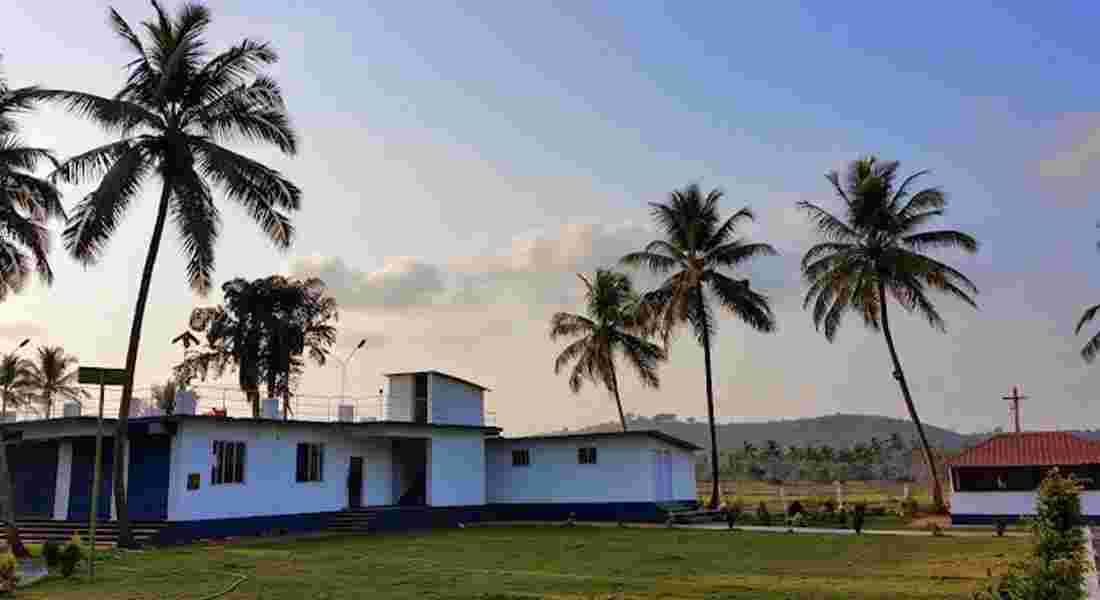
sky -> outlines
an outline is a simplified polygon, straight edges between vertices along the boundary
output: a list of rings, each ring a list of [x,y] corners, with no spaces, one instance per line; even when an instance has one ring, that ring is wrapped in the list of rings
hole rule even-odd
[[[905,13],[851,3],[453,3],[368,2],[340,3],[214,1],[209,45],[218,50],[246,36],[270,41],[282,57],[270,72],[283,86],[302,147],[295,158],[245,143],[234,147],[283,171],[305,191],[292,250],[274,250],[240,208],[225,202],[215,281],[282,274],[322,277],[341,306],[337,355],[367,340],[347,367],[347,394],[360,398],[376,394],[387,371],[438,369],[485,384],[497,424],[510,434],[546,431],[612,420],[617,414],[605,391],[589,386],[575,396],[551,366],[560,347],[546,337],[551,314],[581,311],[578,273],[609,265],[656,236],[646,205],[689,183],[725,190],[723,212],[750,205],[759,219],[744,235],[776,246],[781,256],[760,259],[743,274],[772,299],[780,327],[773,335],[754,332],[725,316],[714,349],[717,414],[722,421],[792,418],[842,412],[906,416],[881,337],[850,317],[833,343],[826,342],[802,307],[798,260],[816,238],[794,203],[803,199],[838,208],[823,174],[865,154],[901,161],[903,173],[930,168],[926,181],[949,192],[949,211],[938,225],[969,231],[982,242],[977,256],[942,255],[980,287],[978,312],[941,298],[948,333],[937,333],[915,317],[895,316],[897,345],[924,421],[964,431],[988,430],[1011,422],[1003,397],[1014,384],[1030,397],[1023,405],[1023,425],[1034,429],[1100,427],[1097,398],[1100,370],[1081,361],[1074,325],[1085,307],[1100,301],[1096,184],[1100,182],[1100,49],[1093,30],[1100,4],[930,2]],[[85,365],[121,366],[159,187],[149,182],[97,266],[81,267],[57,244],[51,259],[57,278],[51,288],[35,285],[0,305],[0,350],[30,336],[34,345],[61,344]],[[107,25],[107,3],[14,0],[0,4],[2,67],[11,84],[77,89],[107,95],[121,87],[128,55]],[[168,342],[185,327],[191,308],[218,303],[219,292],[199,298],[188,287],[178,241],[169,229],[156,266],[136,375],[139,387],[164,380],[183,351]],[[702,350],[688,334],[679,336],[661,373],[661,389],[647,391],[630,375],[621,382],[627,412],[705,416]],[[67,157],[110,140],[106,133],[49,106],[22,119],[25,140]],[[341,368],[333,362],[307,371],[300,392],[319,401],[341,392]],[[132,24],[152,16],[148,3],[128,0],[111,4]],[[91,188],[64,188],[68,208]]]

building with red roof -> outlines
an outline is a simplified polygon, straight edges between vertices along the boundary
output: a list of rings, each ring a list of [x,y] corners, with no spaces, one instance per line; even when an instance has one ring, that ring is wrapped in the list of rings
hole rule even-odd
[[[1048,431],[1036,432],[1026,432],[998,434],[978,445],[962,452],[946,463],[950,482],[952,523],[961,524],[989,523],[999,518],[1014,520],[1025,515],[1034,514],[1036,491],[1042,479],[1051,468],[1058,468],[1064,473],[1072,473],[1083,484],[1082,503],[1083,514],[1100,521],[1100,443],[1066,432]]]

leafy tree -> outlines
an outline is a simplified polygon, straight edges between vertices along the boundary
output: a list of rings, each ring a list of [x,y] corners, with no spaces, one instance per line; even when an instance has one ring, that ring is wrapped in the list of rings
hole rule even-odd
[[[279,85],[260,71],[277,60],[276,52],[267,44],[247,38],[212,57],[204,37],[211,20],[209,10],[200,4],[186,3],[172,16],[153,0],[154,18],[143,23],[144,39],[113,9],[109,11],[111,25],[134,57],[127,65],[128,76],[124,87],[110,98],[77,91],[39,90],[35,97],[61,102],[71,110],[94,121],[118,139],[66,160],[54,174],[56,180],[76,184],[98,182],[97,187],[77,204],[63,236],[68,251],[83,264],[97,263],[130,205],[148,180],[159,179],[161,191],[138,294],[125,364],[128,375],[123,387],[115,438],[115,457],[124,451],[142,323],[154,268],[168,214],[172,216],[188,260],[187,275],[192,288],[203,295],[209,291],[214,267],[214,247],[221,229],[220,213],[215,203],[215,189],[244,208],[279,249],[291,245],[293,229],[287,213],[299,209],[301,190],[275,170],[222,145],[240,139],[272,145],[288,155],[296,152],[297,138],[290,125]],[[133,546],[122,471],[125,461],[116,460],[113,477],[121,547]]]
[[[45,418],[51,418],[54,400],[70,400],[80,403],[89,395],[80,387],[77,380],[78,374],[76,357],[65,353],[64,349],[59,346],[38,347],[36,361],[29,361],[24,385],[29,399],[40,406],[41,412]]]
[[[151,393],[154,405],[168,415],[174,414],[176,393],[180,388],[179,383],[174,379],[168,379],[164,384],[152,386]]]
[[[205,380],[210,373],[219,378],[229,369],[237,370],[240,385],[251,405],[254,418],[260,415],[259,388],[261,382],[266,382],[269,397],[283,397],[285,411],[289,411],[289,400],[293,379],[303,366],[302,356],[306,355],[319,365],[323,365],[335,340],[336,332],[330,321],[337,319],[336,302],[326,295],[323,282],[315,278],[300,280],[276,276],[249,281],[238,277],[222,285],[224,304],[212,307],[195,308],[189,320],[190,330],[177,337],[185,346],[185,360],[174,369],[178,380],[197,376]],[[204,334],[205,342],[201,344],[192,332]]]
[[[648,341],[645,335],[638,333],[644,328],[640,318],[640,298],[634,291],[630,280],[626,275],[599,268],[592,280],[578,274],[585,287],[586,316],[558,311],[551,319],[550,339],[577,338],[564,348],[554,361],[555,375],[572,363],[569,386],[573,393],[578,393],[585,381],[604,386],[616,403],[623,431],[628,427],[622,404],[615,359],[620,356],[634,369],[645,386],[659,388],[657,365],[668,357],[661,347]]]
[[[905,310],[923,316],[936,330],[945,331],[944,320],[928,296],[929,290],[944,293],[976,308],[973,296],[978,293],[976,286],[961,272],[922,253],[926,249],[955,248],[972,253],[978,249],[978,242],[968,234],[952,230],[927,231],[922,229],[931,220],[943,215],[947,202],[946,194],[940,188],[928,188],[912,193],[909,187],[927,171],[918,172],[895,184],[898,162],[883,162],[871,157],[851,162],[843,182],[837,172],[828,173],[827,178],[843,203],[844,212],[841,218],[810,202],[799,203],[825,241],[809,249],[802,260],[802,272],[809,285],[803,306],[812,309],[814,324],[832,342],[845,313],[854,311],[871,330],[882,330],[893,366],[893,375],[899,384],[906,407],[917,431],[933,482],[933,498],[937,506],[944,507],[942,488],[932,452],[917,412],[897,353],[888,318],[888,299],[892,299]]]
[[[712,385],[711,342],[718,324],[711,300],[758,331],[769,332],[775,330],[775,319],[767,298],[750,288],[749,280],[732,278],[722,271],[745,266],[753,257],[777,254],[769,244],[749,242],[737,235],[739,225],[753,219],[753,213],[747,208],[740,209],[723,221],[718,207],[723,194],[719,189],[704,194],[698,185],[693,184],[671,193],[667,203],[650,203],[651,213],[664,237],[648,243],[643,250],[628,254],[621,259],[624,264],[645,267],[654,273],[668,276],[657,289],[645,295],[644,304],[650,313],[652,326],[661,333],[667,343],[673,331],[684,324],[688,324],[704,351],[706,393],[711,446],[712,489],[709,507],[718,508],[720,501],[717,467],[718,450]]]

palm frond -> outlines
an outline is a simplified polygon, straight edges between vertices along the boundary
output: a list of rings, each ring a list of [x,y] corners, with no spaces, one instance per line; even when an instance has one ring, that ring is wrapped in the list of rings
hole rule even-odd
[[[205,183],[192,171],[175,174],[172,180],[173,186],[173,200],[171,207],[174,221],[179,231],[183,249],[188,258],[187,272],[190,285],[197,292],[204,295],[209,291],[214,267],[214,247],[221,228],[221,222],[218,210]]]
[[[707,245],[711,253],[714,248],[727,244],[729,238],[743,222],[751,222],[755,221],[755,215],[751,208],[745,206],[734,213],[713,233]]]
[[[807,213],[817,231],[828,241],[856,243],[860,238],[859,233],[853,228],[821,207],[806,201],[799,201],[796,206],[801,210]]]
[[[970,253],[975,253],[978,249],[978,243],[976,239],[968,234],[962,232],[949,230],[921,232],[903,237],[901,242],[916,251],[934,248],[958,248]]]
[[[1093,320],[1100,311],[1100,304],[1097,304],[1086,309],[1079,320],[1075,328],[1075,334],[1079,334],[1084,325]]]
[[[583,316],[570,313],[559,312],[552,315],[549,335],[552,341],[560,337],[570,337],[578,335],[586,335],[596,329],[596,324],[591,320]]]
[[[557,356],[554,363],[554,373],[557,374],[568,365],[573,362],[586,351],[588,346],[591,342],[591,338],[583,337],[580,339],[576,340],[568,345]]]
[[[138,104],[121,98],[106,98],[92,94],[75,91],[43,89],[33,94],[36,100],[59,103],[74,114],[88,118],[108,132],[126,135],[135,128],[143,127],[154,130],[162,130],[166,126],[161,117]]]
[[[128,146],[106,172],[96,190],[89,194],[74,207],[71,218],[62,236],[67,249],[74,258],[86,265],[92,264],[98,260],[128,207],[140,188],[142,182],[151,169],[141,145]]]
[[[730,268],[738,266],[755,257],[768,256],[777,256],[778,252],[771,245],[764,243],[752,243],[746,244],[736,241],[712,249],[705,258],[706,263],[713,266]]]
[[[680,263],[674,258],[653,252],[643,251],[629,253],[621,258],[620,263],[626,266],[642,266],[656,273],[666,273],[677,267]]]

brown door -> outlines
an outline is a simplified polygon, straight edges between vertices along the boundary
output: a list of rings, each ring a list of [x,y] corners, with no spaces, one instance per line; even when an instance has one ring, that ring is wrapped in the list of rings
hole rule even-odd
[[[363,472],[363,458],[354,456],[350,458],[350,463],[348,479],[348,506],[353,509],[360,508],[362,504]]]

